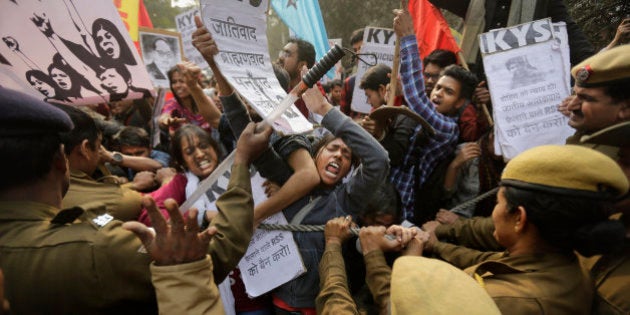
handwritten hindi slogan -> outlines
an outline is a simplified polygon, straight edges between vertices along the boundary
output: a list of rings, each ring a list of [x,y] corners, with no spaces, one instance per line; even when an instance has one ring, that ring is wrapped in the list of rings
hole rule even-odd
[[[266,17],[265,12],[267,5],[258,1],[231,1],[201,0],[201,14],[204,24],[213,35],[220,51],[215,60],[228,80],[262,117],[267,117],[287,94],[282,88],[275,77],[268,51],[266,31]],[[274,129],[285,134],[305,133],[312,130],[312,126],[293,104],[273,125]]]
[[[568,125],[568,119],[557,111],[557,106],[570,93],[567,72],[568,43],[555,35],[554,27],[549,18],[507,28],[492,30],[479,36],[485,71],[491,93],[495,123],[495,151],[507,160],[532,147],[548,144],[563,144],[566,138],[574,132]],[[563,33],[560,26],[559,34]]]
[[[247,250],[238,265],[248,295],[255,297],[266,293],[306,272],[299,250],[294,240],[292,232],[257,229],[254,234]],[[232,164],[221,164],[214,172],[220,175],[205,194],[211,204],[210,209],[216,209],[216,201],[227,189],[231,172]],[[262,186],[264,180],[257,171],[251,171],[251,183],[254,206],[268,199]],[[281,211],[263,221],[263,223],[278,224],[287,224],[287,220]]]
[[[183,45],[183,49],[184,55],[188,60],[194,63],[203,69],[208,68],[208,64],[203,57],[199,52],[192,44],[192,33],[196,30],[196,26],[194,20],[194,16],[199,15],[199,10],[195,8],[196,9],[189,10],[180,14],[175,17],[175,21],[177,30],[181,35]]]
[[[368,102],[364,90],[359,88],[361,79],[365,73],[367,69],[374,65],[374,63],[385,64],[392,68],[393,62],[396,37],[395,33],[393,29],[370,27],[366,27],[364,31],[363,44],[361,48],[360,54],[373,54],[373,56],[367,55],[361,57],[372,64],[370,65],[358,60],[358,65],[351,107],[353,111],[364,113],[370,113],[372,108]]]
[[[27,93],[46,101],[79,105],[84,104],[92,104],[151,96],[153,89],[149,76],[122,20],[113,1],[70,0],[48,1],[22,0],[20,1],[0,1],[0,85]]]

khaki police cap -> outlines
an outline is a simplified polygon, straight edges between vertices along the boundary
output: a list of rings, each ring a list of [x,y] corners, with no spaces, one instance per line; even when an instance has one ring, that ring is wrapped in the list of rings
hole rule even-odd
[[[622,45],[594,55],[572,68],[571,73],[578,86],[583,87],[591,87],[606,86],[625,79],[630,79],[630,45]]]
[[[390,296],[391,314],[395,315],[406,314],[451,314],[484,315],[501,314],[496,305],[487,292],[470,276],[463,271],[443,261],[423,257],[403,256],[395,261],[391,277],[391,292]]]
[[[582,136],[580,140],[581,143],[590,143],[603,145],[617,147],[630,147],[630,121],[625,122],[613,125],[589,135]]]
[[[0,135],[7,136],[34,135],[70,131],[73,127],[73,123],[67,114],[61,110],[41,100],[27,94],[6,88],[0,87]]]
[[[585,147],[573,145],[545,145],[530,149],[518,155],[506,165],[501,178],[501,184],[505,186],[512,186],[529,190],[541,191],[563,195],[597,198],[610,198],[620,196],[626,193],[629,187],[628,180],[621,169],[615,161],[600,152]]]

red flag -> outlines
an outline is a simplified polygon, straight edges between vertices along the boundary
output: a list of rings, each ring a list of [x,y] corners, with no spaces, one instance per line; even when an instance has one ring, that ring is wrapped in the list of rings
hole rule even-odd
[[[149,28],[153,28],[153,25],[149,15],[144,4],[143,0],[139,0],[138,24],[140,26]]]
[[[408,9],[412,17],[420,54],[423,59],[435,49],[443,49],[452,51],[456,54],[461,50],[457,44],[450,30],[450,28],[439,9],[435,7],[427,0],[409,0]]]

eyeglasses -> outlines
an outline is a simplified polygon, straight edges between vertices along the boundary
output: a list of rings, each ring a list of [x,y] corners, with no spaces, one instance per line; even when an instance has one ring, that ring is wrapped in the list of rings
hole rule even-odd
[[[171,51],[165,51],[155,50],[158,56],[163,57],[173,57],[174,55],[175,54]]]
[[[294,53],[290,51],[286,50],[282,50],[281,52],[280,50],[278,57],[281,58],[287,58],[291,57]]]
[[[424,72],[423,75],[425,79],[431,79],[435,81],[435,80],[439,79],[439,73],[437,74],[433,74]]]

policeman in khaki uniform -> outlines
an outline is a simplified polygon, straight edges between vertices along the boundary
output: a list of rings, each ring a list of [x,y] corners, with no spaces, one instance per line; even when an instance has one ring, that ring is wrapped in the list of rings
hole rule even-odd
[[[605,200],[612,200],[627,193],[628,181],[617,164],[603,154],[587,148],[567,145],[563,146],[540,146],[524,152],[509,162],[504,171],[496,205],[492,217],[494,224],[494,238],[507,250],[502,253],[482,252],[450,244],[437,242],[433,237],[424,248],[462,269],[476,279],[488,292],[502,312],[508,314],[590,314],[593,291],[590,279],[581,270],[573,250],[588,256],[601,252],[618,248],[626,231],[617,221],[608,221],[603,205]]]
[[[588,258],[580,257],[583,265],[591,274],[597,290],[597,295],[594,303],[593,314],[630,314],[630,228],[630,195],[626,195],[622,200],[617,201],[614,207],[615,212],[614,217],[621,215],[620,220],[625,225],[627,233],[623,249],[617,252],[602,256],[598,255]],[[609,127],[587,136],[583,136],[580,141],[586,145],[594,145],[596,149],[604,147],[608,153],[614,152],[610,148],[616,148],[616,153],[610,157],[616,159],[630,181],[630,121]]]
[[[30,96],[0,87],[0,153],[6,162],[1,164],[3,180],[0,184],[0,265],[5,277],[5,296],[11,304],[11,310],[17,314],[47,313],[52,314],[133,314],[156,313],[156,303],[149,267],[151,261],[140,241],[133,233],[121,228],[121,222],[104,212],[104,207],[95,204],[61,210],[62,198],[68,189],[69,181],[68,162],[58,134],[73,129],[73,123],[64,112]],[[208,253],[211,257],[215,282],[221,282],[235,266],[245,252],[253,231],[253,209],[248,164],[261,148],[248,143],[240,158],[235,160],[228,190],[216,203],[220,213],[211,223],[218,231],[208,245]]]

